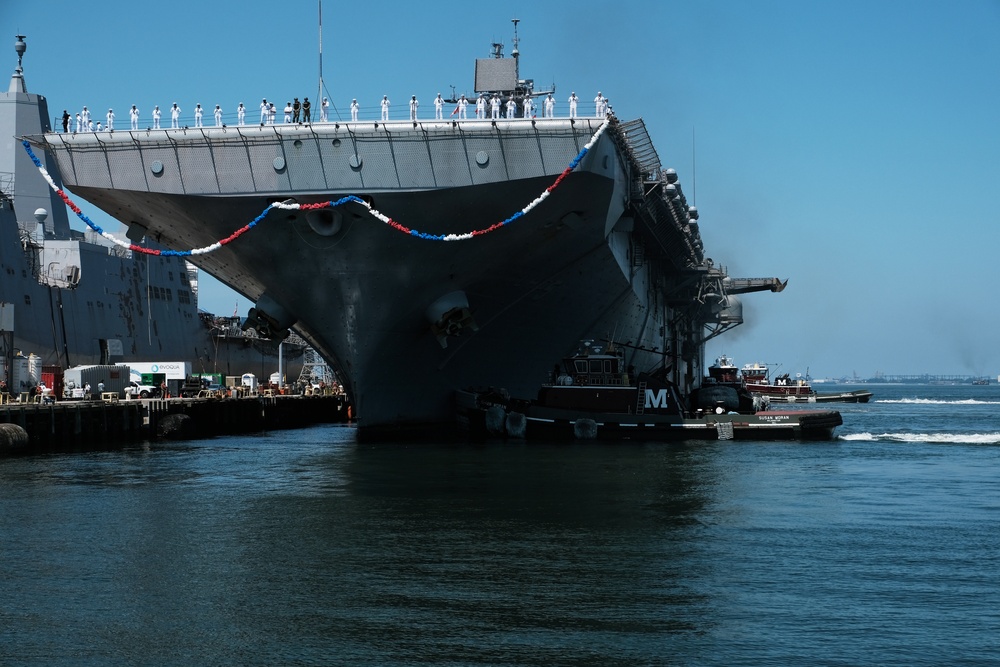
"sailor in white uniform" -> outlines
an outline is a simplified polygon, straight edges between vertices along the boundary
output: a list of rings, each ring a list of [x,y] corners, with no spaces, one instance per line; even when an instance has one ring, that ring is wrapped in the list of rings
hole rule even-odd
[[[359,105],[355,97],[352,101],[350,108],[352,121],[354,122],[358,121]],[[324,97],[324,105],[329,105],[328,104]],[[324,113],[326,107],[324,106]]]
[[[216,105],[214,112],[215,124],[216,127],[222,127],[222,117],[223,113],[221,109],[220,105]]]
[[[467,108],[469,103],[464,94],[460,98],[458,104],[458,112],[459,119],[467,119]]]
[[[79,134],[82,130],[82,117],[80,113],[75,114],[75,121],[74,132]]]
[[[549,118],[554,118],[554,111],[555,101],[550,92],[543,103],[543,111],[544,117]]]
[[[476,102],[476,118],[481,120],[485,118],[486,106],[486,102],[484,96],[480,94]]]
[[[381,103],[381,120],[386,122],[389,118],[389,112],[390,102],[385,94]]]
[[[195,114],[195,127],[199,127],[199,128],[203,126],[202,122],[203,110],[199,102],[196,106],[194,114]]]
[[[155,106],[152,113],[153,123],[153,129],[160,129],[160,121],[162,113],[158,106]]]
[[[530,97],[526,97],[523,102],[523,118],[532,118],[534,114],[534,104]]]
[[[131,130],[138,130],[139,112],[136,105],[132,105],[130,112]]]
[[[173,103],[171,110],[171,127],[175,129],[179,128],[179,118],[181,111],[177,104]]]
[[[495,120],[499,118],[501,103],[500,99],[498,95],[494,94],[490,102],[491,110],[491,118]]]
[[[605,107],[605,101],[603,96],[601,92],[599,91],[594,101],[595,103],[595,109],[596,117],[600,118],[604,116],[606,112]]]
[[[328,98],[324,97],[321,104],[321,122],[328,122],[328,113],[329,103]]]
[[[578,98],[574,92],[572,92],[570,98],[568,99],[569,105],[569,118],[577,118],[577,110]]]
[[[510,119],[514,119],[516,116],[516,109],[517,105],[514,99],[510,98],[506,104],[506,118]]]
[[[245,116],[246,110],[244,104],[241,102],[238,107],[237,112],[238,121],[238,125],[241,126],[245,125]]]
[[[81,113],[82,121],[83,131],[89,131],[91,123],[90,113],[87,107],[84,106]]]
[[[442,98],[440,93],[438,93],[434,101],[435,111],[435,119],[439,120],[443,120],[443,109],[444,101]]]
[[[289,124],[292,122],[293,107],[290,102],[287,102],[284,111],[284,123]]]
[[[107,122],[106,129],[110,131],[114,129],[113,125],[114,123],[115,115],[113,109],[109,108],[109,110],[106,116]]]
[[[269,106],[265,97],[262,101],[260,108],[260,124],[263,125],[267,123],[269,119]]]
[[[415,95],[412,95],[409,103],[410,113],[410,120],[417,121],[417,111],[419,103]]]

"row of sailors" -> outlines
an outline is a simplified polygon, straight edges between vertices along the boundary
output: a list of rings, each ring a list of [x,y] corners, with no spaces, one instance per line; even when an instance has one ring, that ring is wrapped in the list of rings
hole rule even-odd
[[[489,118],[496,119],[501,118],[501,109],[504,105],[499,95],[495,93],[489,100],[482,94],[475,100],[475,113],[477,119],[486,119],[489,107]],[[595,115],[599,118],[605,117],[610,110],[610,102],[599,91],[595,101]],[[467,109],[471,102],[464,94],[457,100],[457,105],[450,115],[463,119],[467,119]],[[555,118],[555,100],[550,92],[542,101],[542,118]],[[535,103],[529,96],[522,100],[522,117],[527,118],[535,117],[536,109]],[[435,120],[442,120],[445,102],[439,92],[433,102],[435,110]],[[517,101],[511,97],[505,104],[505,118],[513,118],[517,116]],[[576,118],[579,100],[574,91],[569,98],[569,118]],[[417,120],[419,102],[414,94],[409,102],[410,120]],[[387,96],[383,96],[381,103],[381,120],[388,121],[390,102]],[[355,98],[350,105],[352,121],[357,121],[359,107]]]
[[[475,101],[476,119],[497,119],[501,117],[501,110],[505,105],[505,118],[517,117],[518,104],[512,97],[504,104],[497,93],[488,99],[482,93]],[[298,123],[300,108],[302,112],[302,122],[311,123],[310,104],[307,97],[301,106],[295,97],[295,104],[288,102],[283,110],[285,123]],[[86,106],[75,117],[74,133],[102,131],[100,120],[95,125],[89,110]],[[276,106],[265,99],[260,103],[260,125],[274,124],[277,114]],[[603,118],[610,112],[610,102],[599,91],[594,100],[596,118]],[[467,108],[472,102],[462,94],[450,115],[463,119],[467,119]],[[542,118],[555,118],[555,102],[551,92],[542,102]],[[521,103],[522,118],[535,118],[536,109],[535,102],[527,96]],[[439,92],[433,102],[435,110],[435,119],[442,120],[446,103]],[[182,111],[175,102],[170,109],[171,128],[179,128]],[[138,130],[140,113],[135,104],[129,111],[131,130]],[[579,100],[574,91],[568,99],[570,118],[576,118]],[[382,121],[389,120],[390,100],[384,95],[380,103]],[[414,94],[409,102],[410,120],[417,120],[419,102]],[[329,99],[324,97],[320,107],[320,122],[328,122]],[[194,113],[195,127],[203,127],[204,109],[197,103]],[[152,129],[161,129],[160,124],[162,113],[159,106],[155,106],[152,114],[153,124]],[[220,105],[215,105],[214,113],[215,127],[223,127],[223,113]],[[245,125],[246,109],[241,102],[237,109],[237,123],[241,126]],[[350,103],[351,121],[357,121],[360,108],[356,98]],[[115,118],[114,109],[109,109],[106,116],[107,125],[103,129],[113,131]],[[65,109],[62,118],[63,131],[68,133],[71,117]]]
[[[113,132],[116,116],[113,109],[109,109],[106,115],[107,124],[103,129],[99,120],[95,125],[88,107],[84,106],[81,112],[75,115],[74,133],[99,131],[105,129]],[[172,128],[179,128],[182,111],[175,102],[170,110]],[[140,113],[135,104],[129,111],[132,130],[138,130]],[[198,103],[195,109],[195,127],[203,127],[203,121],[204,109]],[[153,129],[160,129],[160,121],[162,114],[159,106],[155,106],[152,113],[153,121]],[[215,106],[214,114],[216,127],[223,127],[222,119],[223,113],[219,104]],[[69,132],[71,116],[65,109],[62,116],[63,132]],[[241,102],[238,112],[240,124],[244,124],[245,110]]]

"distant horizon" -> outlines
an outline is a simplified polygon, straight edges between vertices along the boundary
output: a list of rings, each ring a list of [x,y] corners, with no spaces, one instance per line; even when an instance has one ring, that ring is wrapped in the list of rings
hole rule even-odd
[[[963,375],[911,374],[888,374],[881,376],[875,376],[863,378],[859,376],[854,382],[863,383],[912,384],[922,384],[921,379],[931,382],[967,381],[980,380],[989,380],[993,382],[1000,382],[1000,375]],[[835,381],[845,383],[852,383],[853,378],[849,376],[826,376],[819,378],[809,376],[811,383],[817,383]],[[907,380],[901,378],[912,378]]]

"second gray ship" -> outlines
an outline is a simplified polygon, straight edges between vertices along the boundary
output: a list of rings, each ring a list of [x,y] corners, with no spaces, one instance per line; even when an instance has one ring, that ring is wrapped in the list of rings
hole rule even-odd
[[[267,377],[282,364],[285,376],[294,379],[303,366],[304,345],[284,345],[281,359],[272,341],[246,336],[240,329],[241,318],[221,317],[199,311],[197,297],[198,269],[182,257],[145,254],[118,247],[92,230],[82,232],[70,227],[65,201],[52,190],[17,138],[52,132],[46,96],[29,92],[21,63],[28,46],[19,34],[14,45],[19,59],[6,92],[0,92],[0,137],[4,139],[0,153],[0,378],[17,394],[30,386],[12,386],[12,365],[14,356],[36,357],[40,366],[66,367],[81,365],[141,362],[188,362],[194,372],[236,375],[251,373]],[[53,183],[61,187],[59,168],[43,155],[39,159]]]

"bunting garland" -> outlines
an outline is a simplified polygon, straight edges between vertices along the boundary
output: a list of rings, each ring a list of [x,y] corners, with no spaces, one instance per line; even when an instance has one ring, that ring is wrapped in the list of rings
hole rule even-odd
[[[136,252],[152,255],[171,256],[190,256],[210,253],[234,241],[262,221],[272,209],[307,211],[338,207],[350,202],[364,206],[372,216],[398,231],[418,239],[436,241],[464,241],[495,231],[526,215],[545,200],[579,164],[609,125],[610,120],[605,120],[588,142],[551,185],[522,209],[504,220],[493,224],[488,227],[459,234],[436,235],[410,229],[374,208],[366,201],[355,195],[349,195],[334,201],[306,204],[276,202],[271,204],[253,220],[230,235],[207,246],[184,251],[152,249],[124,241],[105,231],[87,216],[54,181],[32,150],[29,141],[22,141],[24,148],[50,187],[79,218],[90,228],[119,247]]]

